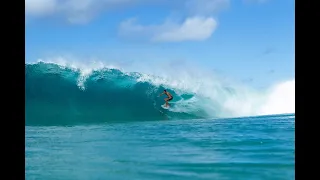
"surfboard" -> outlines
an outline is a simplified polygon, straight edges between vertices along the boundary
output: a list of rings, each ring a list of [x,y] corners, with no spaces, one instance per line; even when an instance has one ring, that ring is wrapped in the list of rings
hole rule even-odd
[[[166,107],[164,103],[163,105],[160,106],[164,109],[169,109],[169,107]]]

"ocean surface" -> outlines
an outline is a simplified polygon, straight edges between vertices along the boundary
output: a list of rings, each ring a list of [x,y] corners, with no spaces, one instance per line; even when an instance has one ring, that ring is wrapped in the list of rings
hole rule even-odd
[[[202,92],[204,88],[192,89],[188,88],[188,83],[184,82],[175,86],[171,86],[164,80],[158,77],[150,76],[140,73],[129,73],[114,69],[105,68],[88,72],[62,66],[52,63],[37,63],[35,64],[26,64],[26,115],[25,154],[26,164],[25,175],[26,179],[64,179],[69,180],[87,179],[120,180],[135,179],[139,180],[176,179],[259,180],[266,179],[275,180],[279,179],[290,180],[295,179],[295,114],[258,115],[249,116],[241,111],[241,117],[234,107],[230,108],[230,98],[237,94],[238,89],[228,86],[219,86],[219,91],[211,92],[217,96],[207,96],[211,93]],[[164,97],[157,97],[165,88],[174,95],[170,110],[161,109]],[[215,101],[219,94],[222,98]],[[260,104],[252,104],[254,108]],[[215,85],[211,88],[217,89]]]

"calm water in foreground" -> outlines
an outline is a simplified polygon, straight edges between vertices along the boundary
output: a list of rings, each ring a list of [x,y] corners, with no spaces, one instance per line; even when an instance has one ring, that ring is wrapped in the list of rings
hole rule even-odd
[[[294,147],[295,141],[295,115],[289,115],[266,116],[245,118],[227,119],[183,120],[119,123],[96,125],[82,125],[70,127],[46,126],[26,126],[26,179],[39,179],[48,180],[52,179],[83,180],[99,179],[104,180],[133,180],[188,179],[245,180],[266,179],[275,180],[279,179],[288,180],[295,179],[295,151]]]

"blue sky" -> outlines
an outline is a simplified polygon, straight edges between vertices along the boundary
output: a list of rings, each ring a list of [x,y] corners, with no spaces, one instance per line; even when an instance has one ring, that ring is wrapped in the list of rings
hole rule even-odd
[[[185,61],[194,62],[208,69],[215,70],[238,81],[251,84],[257,87],[263,87],[278,82],[294,79],[294,25],[294,0],[288,0],[25,0],[26,6],[26,24],[25,28],[26,42],[26,62],[31,62],[39,59],[52,58],[58,56],[71,55],[83,60],[90,57],[94,57],[104,61],[110,60],[123,61],[139,61],[143,62],[154,61],[160,63],[164,60],[171,61]]]

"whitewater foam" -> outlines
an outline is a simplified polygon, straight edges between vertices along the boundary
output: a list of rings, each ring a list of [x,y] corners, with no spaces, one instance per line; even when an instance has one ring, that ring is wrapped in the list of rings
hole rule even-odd
[[[291,113],[295,112],[295,83],[294,79],[289,81],[284,82],[274,85],[276,86],[271,87],[266,96],[266,100],[265,102],[259,110],[258,114],[267,114],[271,112],[274,114]]]

